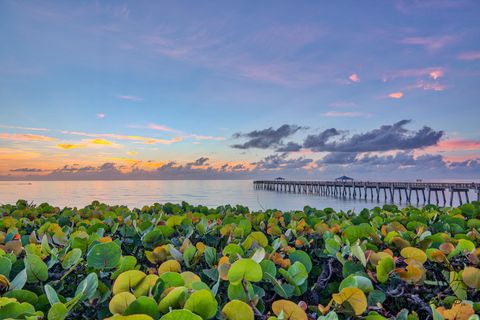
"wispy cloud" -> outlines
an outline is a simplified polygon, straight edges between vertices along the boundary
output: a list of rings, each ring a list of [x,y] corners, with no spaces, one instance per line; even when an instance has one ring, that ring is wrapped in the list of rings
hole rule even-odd
[[[348,108],[357,107],[357,105],[355,102],[349,101],[336,101],[331,103],[330,102],[329,106],[335,108]]]
[[[472,51],[468,52],[465,52],[461,53],[458,55],[458,59],[467,61],[480,60],[480,51]]]
[[[327,117],[365,117],[367,118],[372,116],[373,115],[369,113],[357,112],[341,112],[333,111],[329,111],[322,114]]]
[[[427,67],[429,68],[406,69],[400,70],[396,70],[385,73],[382,77],[383,81],[385,82],[393,80],[397,78],[416,78],[429,77],[435,79],[439,78],[444,76],[445,72],[444,68],[440,67]]]
[[[30,131],[50,131],[50,130],[46,128],[28,127],[18,126],[4,125],[0,125],[0,128],[11,129],[23,130]]]
[[[10,148],[0,148],[0,160],[12,160],[16,161],[23,160],[28,160],[37,158],[41,156],[41,154],[40,153],[26,150],[21,150]]]
[[[427,90],[440,91],[444,91],[446,88],[446,86],[435,82],[435,83],[426,82],[426,81],[419,80],[416,85],[415,87],[420,89]]]
[[[144,99],[142,98],[137,96],[129,95],[117,95],[117,98],[122,100],[134,102],[141,101]]]
[[[131,125],[128,127],[134,128],[138,128],[147,129],[165,132],[169,132],[177,134],[179,137],[187,139],[187,138],[191,138],[197,140],[212,140],[221,141],[226,139],[225,137],[219,136],[203,135],[186,133],[176,129],[163,125],[152,123],[151,123],[147,125]]]
[[[38,141],[43,142],[56,141],[57,139],[52,137],[40,135],[32,134],[16,134],[4,133],[0,133],[0,139],[8,140],[13,141]]]
[[[72,149],[83,148],[87,147],[87,145],[85,144],[61,143],[62,144],[57,144],[56,147],[61,149],[68,150]]]
[[[389,98],[396,99],[401,99],[404,95],[404,93],[402,92],[392,92],[394,93],[390,93],[388,96]]]
[[[61,133],[69,135],[73,135],[89,137],[98,138],[106,138],[118,140],[122,140],[133,141],[138,143],[147,144],[163,144],[167,145],[178,142],[182,141],[184,139],[181,137],[174,137],[171,139],[163,139],[148,137],[132,135],[126,135],[107,133],[101,133],[103,134],[95,133],[90,133],[74,131],[61,131]]]
[[[442,48],[456,41],[455,37],[447,35],[443,36],[435,37],[409,37],[399,40],[399,43],[403,44],[412,45],[416,45],[421,46],[429,50],[437,50]]]
[[[97,118],[102,119],[106,117],[107,116],[103,113],[99,113],[95,116],[97,116]]]
[[[147,128],[150,129],[159,131],[172,132],[179,132],[178,130],[171,128],[167,126],[157,124],[153,123],[149,124],[148,124]]]

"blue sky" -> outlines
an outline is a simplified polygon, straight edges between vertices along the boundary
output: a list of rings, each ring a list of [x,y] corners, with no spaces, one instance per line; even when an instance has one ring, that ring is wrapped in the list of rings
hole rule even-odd
[[[247,178],[280,174],[316,178],[335,176],[339,171],[362,177],[376,175],[409,176],[479,178],[480,166],[480,90],[480,4],[472,0],[398,0],[393,1],[340,1],[332,2],[306,1],[167,2],[159,1],[3,1],[0,5],[0,35],[3,41],[0,52],[0,175],[6,179],[39,176],[45,178],[119,178]],[[330,137],[329,143],[355,142],[357,136],[372,146],[378,144],[380,134],[388,146],[356,150],[349,147],[349,154],[335,148],[308,147],[304,143],[308,136],[318,137],[331,127],[342,133]],[[266,143],[245,148],[232,147],[260,137]],[[300,127],[284,135],[278,130],[284,124]],[[435,138],[422,140],[421,130],[426,125]],[[296,151],[277,151],[289,142],[299,145]],[[347,163],[322,160],[326,157],[348,159]],[[395,123],[411,119],[396,129]],[[409,143],[408,139],[420,139],[420,143]],[[425,164],[432,170],[425,174]]]

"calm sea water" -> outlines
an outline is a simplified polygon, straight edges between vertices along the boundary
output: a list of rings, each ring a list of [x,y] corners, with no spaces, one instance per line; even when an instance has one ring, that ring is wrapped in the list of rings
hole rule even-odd
[[[252,181],[243,180],[211,181],[213,180],[171,181],[34,181],[30,182],[8,181],[0,181],[0,204],[13,203],[20,199],[25,199],[38,204],[44,202],[57,206],[82,207],[96,200],[112,205],[126,205],[132,208],[137,208],[157,202],[162,203],[169,202],[178,203],[186,201],[192,204],[213,207],[228,204],[234,205],[239,204],[247,206],[252,210],[272,209],[289,210],[302,209],[306,205],[318,208],[332,207],[336,210],[352,210],[359,211],[364,208],[371,208],[384,204],[372,200],[335,198],[326,196],[284,193],[272,191],[254,190]],[[470,199],[475,199],[473,192]],[[455,201],[454,205],[459,203]]]

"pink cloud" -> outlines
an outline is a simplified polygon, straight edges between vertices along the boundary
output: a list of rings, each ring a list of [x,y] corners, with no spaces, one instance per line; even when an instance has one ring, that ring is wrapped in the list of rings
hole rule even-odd
[[[387,96],[393,99],[401,99],[404,95],[404,93],[402,92],[395,92],[391,93]]]
[[[359,76],[355,73],[354,73],[350,75],[349,78],[352,82],[360,82],[360,80]]]
[[[106,117],[107,116],[103,113],[98,113],[97,116],[97,118],[102,119]]]
[[[444,91],[446,87],[444,85],[437,83],[431,83],[423,81],[422,82],[421,80],[417,82],[416,87],[424,90],[443,91]]]
[[[428,149],[432,151],[476,151],[480,150],[480,141],[476,140],[448,139],[450,140],[444,140],[440,141],[437,145],[429,148]]]
[[[436,69],[438,70],[434,70],[429,73],[431,74],[429,74],[432,79],[436,80],[444,75],[444,71],[441,69]]]
[[[322,114],[327,117],[371,117],[371,114],[367,113],[357,112],[342,112],[330,111]]]
[[[160,125],[152,123],[147,126],[150,129],[159,131],[170,132],[177,132],[179,131],[172,128],[162,125]]]
[[[140,101],[144,100],[140,97],[131,95],[118,95],[117,98],[123,100],[135,102],[136,101]]]
[[[0,139],[8,140],[13,141],[39,141],[46,142],[58,140],[55,138],[41,135],[29,134],[18,134],[0,133]]]
[[[398,78],[415,78],[426,77],[435,78],[433,77],[439,78],[443,76],[445,72],[444,68],[438,67],[428,67],[430,68],[409,69],[397,70],[389,72],[383,76],[383,81],[387,82],[388,81]]]
[[[472,51],[470,52],[464,52],[458,55],[458,59],[467,61],[480,60],[480,51]]]
[[[433,50],[437,50],[442,48],[452,43],[456,40],[453,36],[441,36],[439,37],[410,37],[402,39],[399,42],[403,44],[412,45],[416,45],[425,47],[426,49]]]

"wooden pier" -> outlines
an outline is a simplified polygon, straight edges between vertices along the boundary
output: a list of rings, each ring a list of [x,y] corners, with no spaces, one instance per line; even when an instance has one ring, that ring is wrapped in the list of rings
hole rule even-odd
[[[407,203],[415,202],[431,203],[435,199],[436,204],[443,203],[443,205],[447,205],[447,198],[446,191],[449,191],[449,203],[451,207],[456,197],[460,204],[467,203],[471,201],[469,194],[472,190],[476,197],[476,201],[480,201],[480,183],[444,183],[422,182],[382,182],[360,181],[297,181],[275,180],[259,180],[253,182],[255,189],[284,192],[310,194],[357,199],[368,199],[380,201],[380,200],[394,202],[396,198],[402,203],[404,199]]]

